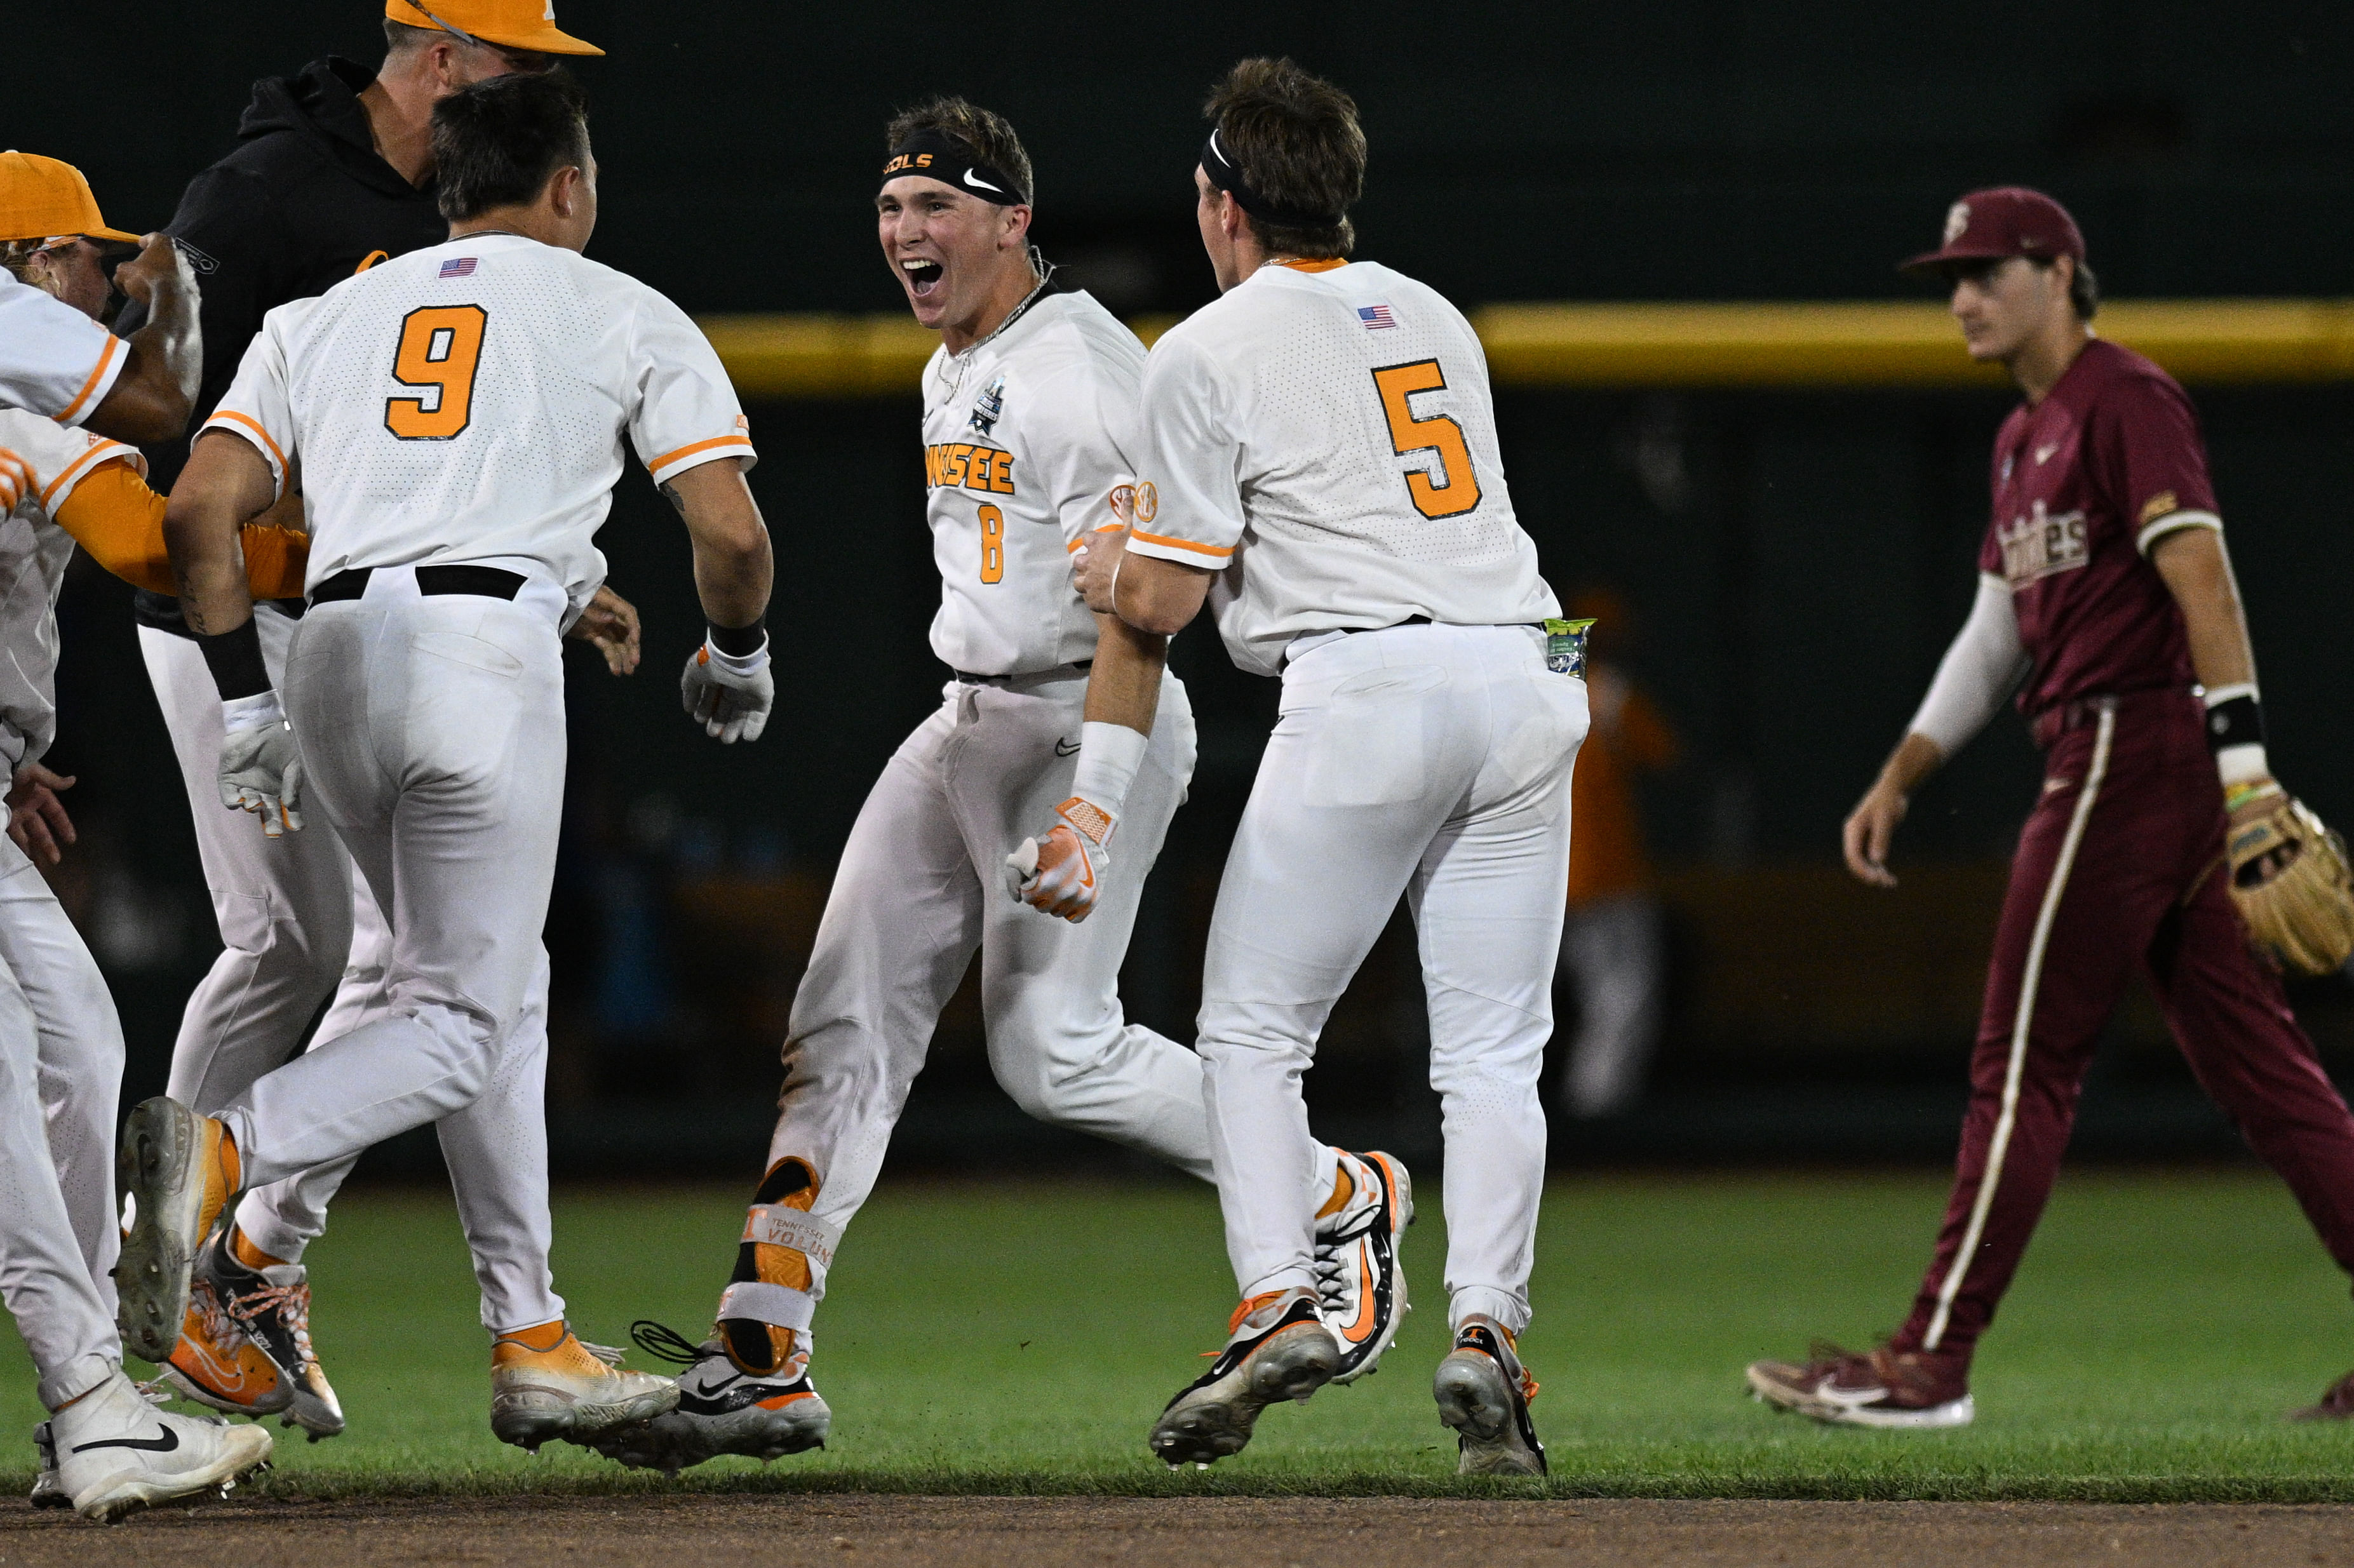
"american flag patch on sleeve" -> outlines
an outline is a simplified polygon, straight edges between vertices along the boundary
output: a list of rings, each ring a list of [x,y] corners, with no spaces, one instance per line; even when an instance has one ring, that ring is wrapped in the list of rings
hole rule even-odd
[[[1391,309],[1386,303],[1358,307],[1356,312],[1366,330],[1375,330],[1396,327],[1397,323],[1393,316]]]
[[[473,275],[477,265],[477,257],[465,257],[447,260],[440,264],[439,277],[443,280]]]

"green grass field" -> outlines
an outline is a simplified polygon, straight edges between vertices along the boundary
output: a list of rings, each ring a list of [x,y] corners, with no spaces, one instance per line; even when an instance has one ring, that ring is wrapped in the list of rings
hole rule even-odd
[[[2290,1425],[2280,1418],[2354,1363],[2354,1309],[2286,1194],[2259,1172],[2073,1173],[2064,1182],[1974,1378],[1978,1423],[1964,1432],[1909,1435],[1826,1430],[1743,1398],[1740,1369],[1756,1355],[1801,1353],[1814,1335],[1867,1343],[1899,1319],[1939,1211],[1944,1181],[1935,1174],[1572,1179],[1548,1192],[1527,1357],[1545,1389],[1534,1410],[1552,1457],[1553,1495],[2354,1501],[2354,1429]],[[495,1443],[487,1427],[487,1352],[463,1246],[446,1196],[434,1192],[354,1192],[313,1254],[316,1337],[352,1422],[345,1437],[312,1446],[284,1433],[266,1490],[317,1497],[514,1490],[842,1489],[947,1493],[1530,1493],[1532,1483],[1459,1483],[1427,1387],[1445,1340],[1440,1195],[1429,1181],[1405,1254],[1416,1310],[1376,1377],[1267,1414],[1250,1449],[1208,1472],[1168,1473],[1142,1446],[1151,1416],[1221,1338],[1232,1298],[1212,1194],[1193,1188],[1117,1184],[886,1185],[859,1218],[838,1263],[817,1336],[816,1380],[837,1413],[832,1446],[769,1467],[724,1460],[667,1483],[563,1447],[535,1459]],[[699,1337],[729,1257],[744,1196],[731,1190],[566,1188],[557,1201],[558,1283],[585,1337],[619,1344],[631,1318],[654,1317]],[[0,1423],[37,1419],[29,1366],[13,1340],[0,1352]],[[28,1485],[30,1448],[10,1446],[0,1481]]]

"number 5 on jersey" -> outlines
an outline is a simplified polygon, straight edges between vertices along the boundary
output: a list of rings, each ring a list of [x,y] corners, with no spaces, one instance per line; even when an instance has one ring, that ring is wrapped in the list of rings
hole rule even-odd
[[[406,386],[432,389],[432,396],[387,399],[385,427],[399,440],[447,440],[461,433],[470,424],[472,397],[486,330],[487,313],[480,305],[468,305],[422,307],[408,313],[404,320],[393,370],[394,378]]]
[[[1446,389],[1447,383],[1437,359],[1426,360],[1376,369],[1372,372],[1383,406],[1394,451],[1402,457],[1427,450],[1437,453],[1435,471],[1409,470],[1404,475],[1413,504],[1424,517],[1436,520],[1461,514],[1476,508],[1481,498],[1462,429],[1455,419],[1443,414],[1416,418],[1408,401],[1415,393]]]

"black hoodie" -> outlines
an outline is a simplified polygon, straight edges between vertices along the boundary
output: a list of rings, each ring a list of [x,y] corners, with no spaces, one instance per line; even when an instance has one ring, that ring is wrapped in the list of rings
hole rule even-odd
[[[297,76],[260,80],[240,123],[237,148],[190,181],[168,229],[189,256],[200,285],[205,366],[192,426],[208,417],[231,385],[246,348],[268,311],[290,301],[315,296],[357,270],[373,253],[395,256],[446,240],[449,226],[438,211],[434,184],[414,187],[377,154],[358,93],[375,79],[374,71],[352,60],[331,57],[311,63]],[[169,630],[182,630],[176,600],[143,591],[136,599],[141,621]],[[185,443],[148,452],[156,489],[166,490],[186,458]]]

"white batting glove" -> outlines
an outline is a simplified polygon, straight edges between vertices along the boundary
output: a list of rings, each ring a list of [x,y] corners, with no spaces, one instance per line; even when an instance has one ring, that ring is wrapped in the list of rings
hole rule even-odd
[[[33,471],[24,459],[12,450],[0,446],[0,518],[11,514],[19,503],[37,489]]]
[[[682,698],[686,712],[721,744],[757,740],[763,732],[774,701],[774,682],[769,667],[769,644],[765,638],[760,648],[750,655],[730,655],[706,641],[687,662],[682,679]]]
[[[219,790],[224,808],[251,811],[260,816],[265,835],[273,839],[302,826],[298,806],[303,783],[303,763],[275,690],[223,702],[225,735],[220,753]]]
[[[1084,798],[1074,795],[1055,809],[1061,821],[1041,837],[1028,839],[1005,859],[1005,883],[1011,897],[1042,912],[1076,923],[1085,919],[1096,905],[1109,862],[1108,844],[1117,826],[1117,816]]]

